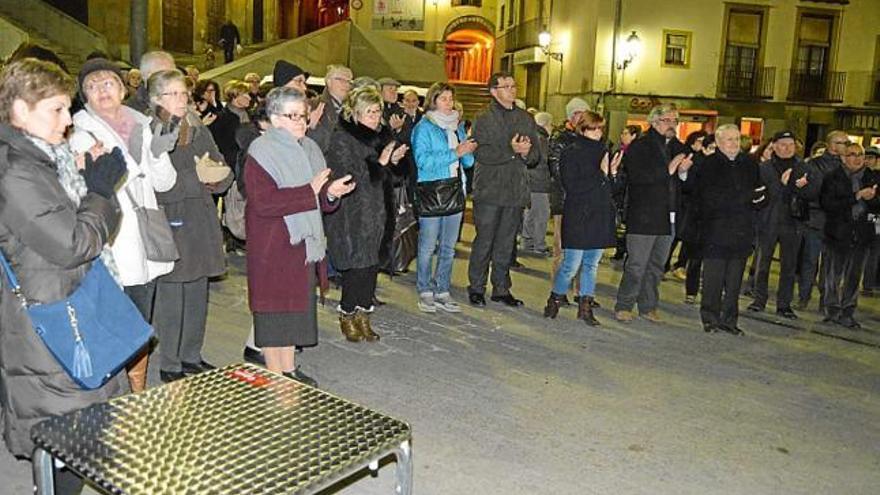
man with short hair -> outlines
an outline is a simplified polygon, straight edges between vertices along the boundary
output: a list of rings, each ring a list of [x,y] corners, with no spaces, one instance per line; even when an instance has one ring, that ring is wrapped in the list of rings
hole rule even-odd
[[[691,154],[680,153],[671,157],[669,142],[671,136],[678,123],[678,111],[674,104],[656,105],[648,115],[650,129],[631,143],[623,157],[622,168],[626,171],[628,184],[627,235],[627,258],[622,279],[619,286],[615,308],[615,316],[618,321],[629,322],[634,318],[632,311],[637,303],[640,315],[650,321],[660,322],[661,318],[657,308],[659,300],[659,287],[673,238],[673,227],[676,208],[675,201],[676,186],[671,181],[681,181],[693,163]]]
[[[325,153],[330,143],[330,138],[335,128],[342,109],[342,103],[351,89],[353,76],[351,69],[342,65],[328,65],[325,75],[325,88],[321,95],[311,100],[310,105],[312,109],[323,105],[321,116],[315,121],[311,121],[307,135],[315,141]]]
[[[492,99],[487,109],[478,116],[473,125],[473,138],[479,145],[475,153],[476,158],[473,195],[473,217],[476,234],[472,246],[468,269],[469,284],[468,289],[470,304],[485,307],[485,291],[491,261],[492,300],[514,307],[524,304],[510,293],[511,283],[509,273],[515,237],[522,220],[523,209],[529,202],[529,191],[526,170],[538,165],[541,159],[541,151],[538,145],[537,127],[531,115],[515,106],[516,82],[510,74],[499,72],[490,77],[488,86]]]
[[[858,289],[868,247],[876,236],[874,224],[868,218],[869,212],[875,214],[880,210],[880,200],[877,196],[878,183],[880,179],[875,171],[865,168],[864,151],[860,144],[850,143],[844,147],[842,166],[835,169],[825,176],[820,196],[820,203],[826,216],[824,228],[827,267],[823,300],[825,312],[824,322],[836,323],[851,329],[861,328],[853,316],[857,305]]]
[[[402,131],[405,119],[405,114],[403,109],[398,102],[398,90],[401,84],[395,79],[388,77],[383,77],[377,81],[380,86],[380,91],[384,102],[383,109],[383,119],[390,127],[396,135]]]
[[[131,95],[124,103],[128,106],[142,113],[146,113],[150,109],[150,104],[148,88],[148,83],[150,76],[157,72],[176,69],[175,61],[173,57],[170,53],[163,51],[152,51],[144,54],[141,58],[139,67],[143,83],[140,86],[136,92]]]
[[[796,154],[796,143],[794,134],[789,131],[781,131],[774,135],[772,143],[773,153],[771,159],[758,165],[761,181],[766,187],[767,204],[758,215],[756,271],[753,293],[754,301],[748,306],[748,310],[759,312],[764,310],[768,299],[769,272],[773,254],[778,243],[780,254],[780,271],[776,299],[776,314],[787,319],[798,319],[791,307],[797,264],[797,258],[803,234],[803,216],[800,211],[795,211],[800,200],[797,195],[797,191],[805,187],[808,181],[802,162]]]
[[[812,295],[813,286],[817,284],[816,278],[818,273],[818,285],[820,292],[820,307],[824,299],[821,294],[824,289],[824,262],[822,271],[819,270],[819,260],[823,250],[823,232],[825,225],[825,214],[820,203],[820,196],[824,178],[832,172],[842,166],[842,156],[849,142],[848,135],[840,130],[832,130],[826,137],[827,146],[822,155],[808,160],[806,164],[808,184],[802,190],[802,196],[809,200],[809,217],[805,231],[799,282],[799,297],[798,308],[803,310],[807,308]]]
[[[236,25],[228,18],[225,23],[221,26],[219,34],[219,44],[224,48],[224,57],[225,63],[229,63],[233,61],[235,52],[241,43],[241,39],[239,31]]]
[[[735,124],[724,124],[714,132],[718,151],[702,160],[695,181],[695,188],[698,222],[702,239],[703,277],[700,314],[704,330],[709,333],[721,331],[737,335],[744,333],[738,327],[738,300],[747,258],[751,252],[754,229],[754,209],[766,202],[766,188],[760,184],[757,164],[741,149],[740,132]]]

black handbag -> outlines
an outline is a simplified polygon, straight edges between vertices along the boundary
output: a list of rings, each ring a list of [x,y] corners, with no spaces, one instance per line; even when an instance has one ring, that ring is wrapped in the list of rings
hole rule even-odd
[[[456,176],[450,178],[417,183],[416,200],[419,217],[430,217],[445,216],[463,212],[465,205],[465,196],[460,177]]]

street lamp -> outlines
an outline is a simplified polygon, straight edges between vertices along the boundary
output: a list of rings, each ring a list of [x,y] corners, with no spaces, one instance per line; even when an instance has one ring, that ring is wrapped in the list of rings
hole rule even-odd
[[[623,56],[621,62],[617,64],[617,69],[625,71],[630,64],[639,56],[641,49],[641,40],[634,29],[625,41],[622,53]]]
[[[549,31],[545,28],[538,36],[538,43],[545,55],[561,63],[563,59],[563,54],[560,52],[551,52],[549,48],[552,40],[552,37]]]

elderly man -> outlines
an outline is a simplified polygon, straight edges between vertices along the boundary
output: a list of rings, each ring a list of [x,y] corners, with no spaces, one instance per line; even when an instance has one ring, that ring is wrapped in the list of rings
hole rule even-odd
[[[125,105],[142,113],[146,113],[149,109],[150,105],[147,83],[150,77],[156,72],[176,69],[174,58],[170,53],[162,51],[152,51],[142,55],[139,68],[143,82],[135,93],[131,94],[125,102]]]
[[[470,304],[485,307],[485,290],[491,261],[492,300],[514,307],[524,304],[510,293],[511,283],[509,272],[515,238],[522,219],[523,208],[529,203],[527,169],[537,166],[541,159],[537,127],[531,115],[515,106],[516,82],[510,74],[499,72],[490,77],[488,87],[493,99],[486,110],[479,115],[473,124],[473,137],[479,144],[475,154],[476,159],[473,195],[473,214],[476,236],[473,242],[468,268]]]
[[[751,252],[754,229],[754,209],[766,202],[765,187],[761,185],[757,164],[741,151],[739,130],[734,124],[727,124],[719,127],[715,134],[717,152],[709,156],[701,163],[696,181],[696,197],[703,248],[703,272],[702,295],[700,312],[704,330],[708,332],[722,331],[737,335],[744,333],[737,327],[738,311],[738,299],[747,258]]]
[[[624,274],[619,285],[614,315],[618,321],[629,322],[634,318],[632,311],[637,302],[642,317],[655,322],[661,321],[657,308],[659,300],[659,287],[673,238],[673,227],[676,208],[675,201],[678,185],[672,182],[682,180],[693,163],[691,154],[680,153],[670,157],[669,136],[678,124],[678,111],[672,103],[655,106],[649,114],[650,129],[631,143],[623,157],[622,167],[627,173],[629,200],[627,218],[627,257]]]
[[[771,159],[758,165],[762,183],[767,186],[767,205],[760,213],[758,219],[757,267],[753,291],[754,300],[748,307],[749,311],[764,311],[768,298],[769,272],[773,254],[778,243],[780,252],[780,271],[776,299],[776,314],[787,319],[796,319],[797,316],[791,308],[797,263],[797,258],[803,234],[805,215],[798,206],[802,200],[797,195],[808,183],[804,164],[796,154],[796,143],[794,134],[789,131],[781,131],[774,136],[772,141],[773,153]]]
[[[825,225],[825,214],[820,204],[820,196],[824,178],[833,171],[842,166],[842,156],[849,142],[847,134],[839,129],[829,132],[826,138],[827,147],[821,155],[812,159],[807,162],[808,183],[803,189],[803,196],[809,200],[809,218],[805,232],[799,283],[799,298],[798,309],[804,309],[808,307],[819,266],[819,258],[823,251],[823,232]],[[821,293],[824,289],[824,273],[819,273],[820,307],[823,300]],[[823,270],[826,264],[822,262]]]
[[[325,77],[325,88],[321,95],[310,102],[310,107],[314,109],[321,107],[322,111],[320,118],[310,121],[310,128],[307,135],[319,144],[322,151],[326,151],[331,136],[338,120],[339,115],[342,109],[342,104],[352,85],[353,73],[348,67],[341,65],[328,65]]]
[[[405,113],[398,101],[398,90],[401,84],[395,79],[388,77],[383,77],[377,81],[380,86],[381,95],[384,101],[383,115],[383,119],[390,127],[395,134],[401,133],[405,122]]]
[[[853,316],[857,303],[858,289],[868,247],[876,236],[874,224],[868,217],[869,212],[875,214],[880,210],[880,199],[876,198],[879,180],[878,173],[865,167],[864,150],[860,144],[851,143],[844,148],[843,166],[832,171],[825,176],[820,195],[820,204],[826,216],[824,229],[826,252],[826,273],[823,300],[825,311],[825,322],[836,323],[848,328],[855,329],[861,327]]]

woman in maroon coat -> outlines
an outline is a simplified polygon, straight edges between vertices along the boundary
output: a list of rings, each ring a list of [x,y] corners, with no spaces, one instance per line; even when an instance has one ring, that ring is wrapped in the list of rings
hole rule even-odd
[[[247,262],[249,301],[253,316],[256,344],[263,349],[268,369],[312,385],[317,384],[294,365],[294,348],[317,345],[317,323],[315,285],[317,265],[324,259],[326,244],[320,213],[335,210],[339,199],[355,187],[348,176],[330,182],[323,156],[317,144],[305,135],[308,122],[308,105],[304,95],[291,88],[276,88],[267,95],[266,112],[272,127],[249,146],[244,178],[249,199],[246,206]]]

